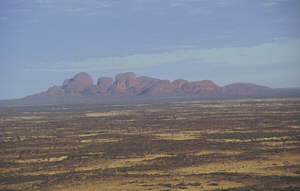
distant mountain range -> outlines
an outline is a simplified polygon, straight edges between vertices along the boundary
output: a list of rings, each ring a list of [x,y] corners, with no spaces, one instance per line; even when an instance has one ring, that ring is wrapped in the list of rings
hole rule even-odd
[[[164,80],[144,76],[138,77],[132,72],[123,73],[116,75],[115,79],[108,77],[100,77],[97,82],[97,84],[94,83],[90,75],[82,71],[70,79],[66,79],[61,86],[56,86],[50,87],[47,91],[27,97],[26,99],[36,98],[59,97],[104,97],[136,96],[140,97],[145,96],[145,97],[184,96],[196,96],[208,98],[233,98],[256,97],[300,97],[300,93],[299,89],[274,89],[264,86],[248,83],[235,83],[228,85],[222,87],[209,80],[196,81],[190,82],[183,79],[178,79],[174,81]]]

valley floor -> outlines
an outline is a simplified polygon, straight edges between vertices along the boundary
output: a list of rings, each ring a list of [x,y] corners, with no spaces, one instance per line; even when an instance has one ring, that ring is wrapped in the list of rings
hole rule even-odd
[[[300,99],[245,99],[241,100],[213,101],[172,101],[163,103],[115,105],[86,105],[0,108],[0,191],[38,190],[53,191],[57,190],[68,191],[128,190],[228,190],[232,191],[257,190],[286,190],[293,191],[300,190]]]

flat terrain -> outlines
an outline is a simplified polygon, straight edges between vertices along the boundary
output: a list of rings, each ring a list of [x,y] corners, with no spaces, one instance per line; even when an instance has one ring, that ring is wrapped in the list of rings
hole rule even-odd
[[[214,101],[172,101],[163,103],[118,105],[95,105],[20,107],[0,108],[0,191],[34,190],[57,191],[79,191],[114,190],[118,191],[141,190],[227,190],[233,191],[256,190],[292,191],[300,190],[300,99],[246,99],[240,100]]]

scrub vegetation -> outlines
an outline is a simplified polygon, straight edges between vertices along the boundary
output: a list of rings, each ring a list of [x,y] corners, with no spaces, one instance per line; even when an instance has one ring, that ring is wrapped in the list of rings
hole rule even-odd
[[[120,190],[124,191],[139,190],[224,190],[232,191],[257,190],[287,191],[300,190],[300,99],[240,99],[242,100],[198,101],[183,101],[175,100],[156,103],[139,104],[109,105],[35,106],[0,108],[0,191],[38,190],[53,191],[57,190],[70,191]]]

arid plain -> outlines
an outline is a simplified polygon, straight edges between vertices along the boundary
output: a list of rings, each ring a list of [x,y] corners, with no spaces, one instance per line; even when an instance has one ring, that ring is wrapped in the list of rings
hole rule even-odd
[[[59,106],[0,107],[0,191],[37,190],[87,191],[106,190],[126,191],[137,190],[223,190],[239,191],[246,190],[281,190],[292,191],[300,190],[300,99],[243,99],[239,100],[212,101],[176,100],[156,103],[136,104],[127,104]]]

